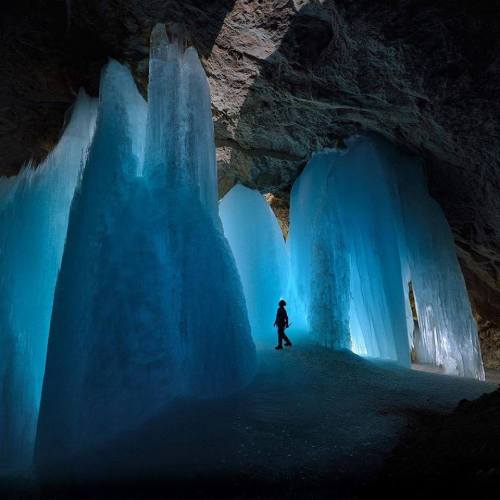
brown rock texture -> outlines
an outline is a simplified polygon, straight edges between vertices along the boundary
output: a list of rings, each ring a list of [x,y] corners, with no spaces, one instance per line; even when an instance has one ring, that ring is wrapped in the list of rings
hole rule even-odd
[[[483,363],[486,369],[494,370],[500,372],[500,328],[492,322],[487,321],[485,322],[478,322],[479,330],[479,337],[481,348]]]
[[[500,80],[500,8],[496,2],[457,0],[213,0],[208,2],[200,0],[37,0],[8,0],[0,21],[0,173],[13,175],[27,159],[40,160],[56,143],[65,115],[80,85],[96,95],[100,68],[109,56],[129,64],[144,94],[147,82],[149,33],[156,22],[179,23],[201,56],[211,84],[221,195],[238,181],[272,195],[273,207],[285,225],[290,187],[313,151],[335,146],[351,133],[374,131],[422,156],[426,161],[430,190],[444,209],[453,230],[469,291],[480,317],[500,325],[500,101],[497,96]]]

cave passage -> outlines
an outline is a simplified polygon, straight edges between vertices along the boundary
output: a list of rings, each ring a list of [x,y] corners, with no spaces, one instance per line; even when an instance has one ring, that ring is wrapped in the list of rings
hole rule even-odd
[[[271,210],[260,194],[238,184],[217,204],[217,174],[208,82],[195,50],[168,38],[162,25],[152,30],[148,102],[142,98],[128,69],[111,60],[102,73],[99,104],[81,94],[58,146],[39,169],[26,168],[15,180],[1,179],[0,340],[6,362],[1,365],[1,466],[28,469],[34,464],[49,475],[70,457],[87,455],[154,420],[176,401],[223,400],[255,382],[257,363],[255,343],[263,347],[274,341],[272,327],[277,301],[286,296],[294,329],[330,350],[344,350],[409,366],[413,324],[407,284],[411,279],[421,333],[420,355],[429,363],[443,366],[448,373],[484,379],[475,324],[454,250],[451,232],[439,207],[428,195],[420,162],[378,138],[364,137],[350,139],[347,150],[320,152],[313,157],[292,189],[290,235],[286,243]],[[327,372],[333,360],[359,364],[359,358],[347,352],[323,363]]]
[[[442,367],[445,373],[484,380],[484,376],[476,325],[455,251],[450,229],[439,206],[428,194],[420,160],[405,153],[378,137],[358,137],[349,141],[348,151],[324,152],[315,154],[293,186],[291,196],[289,236],[285,246],[278,224],[262,196],[237,184],[220,202],[221,218],[242,278],[254,338],[268,337],[275,306],[281,296],[287,297],[290,316],[297,330],[306,331],[322,345],[335,349],[349,349],[361,355],[393,360],[404,366],[410,366],[412,348],[416,351],[420,362]],[[415,346],[413,317],[409,296],[411,282],[419,325],[418,341]]]

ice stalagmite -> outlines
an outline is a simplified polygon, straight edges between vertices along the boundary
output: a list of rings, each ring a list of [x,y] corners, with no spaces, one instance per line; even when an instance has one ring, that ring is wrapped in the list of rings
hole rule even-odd
[[[409,350],[405,311],[405,302],[400,261],[401,226],[396,185],[383,155],[369,139],[353,141],[347,153],[328,152],[314,156],[292,190],[290,244],[293,273],[298,295],[303,298],[309,328],[313,334],[323,336],[328,329],[338,332],[333,340],[322,342],[335,348],[351,346],[356,352],[396,360],[404,365],[409,365]]]
[[[118,430],[140,412],[139,395],[143,388],[138,377],[140,365],[149,366],[143,352],[147,349],[161,361],[161,356],[155,353],[154,341],[161,337],[161,331],[141,331],[142,321],[146,324],[155,311],[142,310],[141,301],[148,283],[142,279],[145,269],[139,244],[145,237],[136,214],[143,204],[135,180],[142,159],[133,153],[141,150],[140,144],[134,147],[133,138],[144,138],[146,107],[127,69],[112,61],[103,72],[96,130],[81,183],[72,204],[66,244],[55,294],[38,430],[38,454],[43,460],[53,454],[67,456],[86,444],[91,445],[109,432],[112,425]],[[150,377],[158,377],[159,385],[165,382],[153,369]]]
[[[290,265],[293,296],[301,305],[296,312],[303,315],[303,328],[312,332],[316,339],[324,345],[335,349],[351,347],[351,337],[349,331],[349,268],[348,257],[344,239],[339,227],[338,208],[332,192],[334,187],[331,154],[325,153],[315,155],[294,185],[291,196],[290,231],[288,242],[291,261]],[[293,318],[297,322],[301,318]]]
[[[242,282],[251,326],[254,339],[265,341],[274,341],[273,325],[278,302],[281,297],[287,297],[288,285],[288,259],[283,235],[273,212],[259,192],[238,184],[221,200],[219,209],[225,235],[230,244]]]
[[[81,92],[73,108],[70,120],[56,146],[44,162],[36,168],[28,165],[16,177],[0,179],[0,350],[1,354],[0,373],[0,467],[25,468],[31,466],[44,369],[53,297],[64,244],[71,201],[94,129],[97,103]]]
[[[152,211],[156,226],[152,230],[154,246],[165,260],[166,285],[160,292],[171,305],[166,315],[169,331],[178,336],[175,344],[179,350],[176,357],[179,363],[177,391],[204,396],[213,396],[227,393],[242,386],[252,378],[255,365],[255,347],[252,340],[242,287],[231,251],[224,236],[217,205],[217,179],[209,87],[205,73],[194,48],[185,48],[178,38],[169,43],[164,27],[159,25],[153,31],[151,40],[149,103],[144,168],[144,180],[149,199],[155,200]],[[171,124],[162,134],[157,130],[166,125]]]
[[[409,346],[405,303],[407,299],[403,285],[401,259],[403,231],[396,180],[394,176],[392,166],[381,143],[372,138],[361,138],[351,143],[347,152],[336,156],[334,161],[335,177],[334,197],[340,209],[339,216],[349,255],[351,274],[351,308],[350,323],[352,336],[358,339],[359,346],[363,344],[366,355],[396,360],[407,367],[410,363]]]
[[[149,98],[147,107],[137,90],[129,70],[111,61],[103,73],[96,132],[80,188],[73,202],[66,245],[55,297],[38,434],[38,462],[44,466],[110,441],[119,434],[134,429],[164,410],[173,396],[211,397],[225,394],[246,384],[254,374],[255,356],[240,281],[216,211],[215,153],[207,81],[194,49],[185,49],[176,41],[170,43],[162,27],[155,28],[152,37]]]
[[[414,159],[403,156],[397,170],[401,196],[407,248],[408,269],[414,293],[419,326],[419,336],[415,340],[417,360],[424,363],[429,363],[443,367],[447,373],[475,378],[484,379],[484,371],[482,363],[476,323],[473,317],[464,281],[456,256],[452,234],[440,207],[428,194],[425,180],[420,163]]]

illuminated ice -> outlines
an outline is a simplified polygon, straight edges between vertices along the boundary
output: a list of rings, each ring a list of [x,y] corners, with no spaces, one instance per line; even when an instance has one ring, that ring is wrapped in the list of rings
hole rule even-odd
[[[476,326],[456,256],[451,232],[440,208],[428,194],[420,162],[379,138],[367,137],[351,140],[346,152],[327,152],[315,155],[292,189],[290,242],[292,279],[298,297],[302,298],[303,312],[307,327],[319,340],[328,345],[323,338],[332,338],[328,331],[345,332],[345,318],[348,313],[351,348],[356,352],[370,356],[392,359],[409,366],[411,344],[415,347],[418,361],[443,367],[447,373],[484,379]],[[414,293],[419,325],[414,328],[409,296],[410,282]],[[336,336],[343,341],[331,347],[348,346],[347,334]]]
[[[0,179],[0,348],[2,360],[0,364],[0,465],[15,468],[26,468],[31,464],[41,392],[54,291],[64,245],[71,200],[94,129],[97,103],[81,91],[73,108],[70,120],[56,146],[43,163],[36,168],[28,164],[16,177]]]
[[[259,192],[238,184],[230,190],[220,202],[219,209],[225,235],[231,247],[242,282],[253,336],[257,340],[274,342],[275,333],[273,326],[278,302],[282,296],[287,298],[288,259],[283,236],[275,215],[263,197]]]
[[[401,195],[407,248],[408,270],[414,293],[419,326],[419,335],[415,343],[416,355],[419,362],[442,366],[446,373],[481,379],[484,379],[484,371],[482,363],[476,323],[473,317],[465,284],[456,255],[452,234],[440,207],[428,194],[425,177],[419,161],[406,157],[401,157],[402,161],[397,170]]]
[[[294,185],[291,196],[290,231],[288,242],[291,260],[290,267],[293,296],[300,304],[298,309],[303,315],[303,327],[311,332],[317,340],[327,347],[338,349],[351,347],[351,337],[349,331],[349,271],[348,256],[344,238],[339,223],[339,208],[334,195],[335,183],[331,152],[315,155]],[[293,321],[301,321],[298,317]]]
[[[387,166],[377,149],[369,140],[352,141],[348,152],[325,152],[314,156],[294,186],[291,199],[291,213],[290,248],[292,263],[291,267],[298,296],[303,300],[308,329],[326,345],[335,348],[350,347],[358,353],[395,360],[404,365],[409,365],[409,352],[405,310],[405,303],[400,264],[400,227],[397,192]]]
[[[109,63],[103,74],[96,132],[80,188],[72,205],[67,241],[55,296],[38,435],[38,462],[50,463],[101,444],[126,431],[132,430],[163,410],[173,396],[212,397],[228,394],[250,381],[255,369],[255,354],[240,280],[217,213],[215,157],[208,84],[194,48],[185,50],[177,41],[169,42],[162,26],[153,30],[148,106],[138,92],[129,71],[115,62]]]
[[[361,351],[370,356],[392,359],[407,367],[410,361],[405,301],[407,300],[403,283],[401,267],[401,253],[404,249],[398,191],[391,164],[387,159],[381,144],[371,138],[362,138],[351,142],[346,153],[337,154],[333,157],[335,176],[334,197],[339,208],[339,217],[349,256],[351,273],[351,312],[350,319],[351,333]]]

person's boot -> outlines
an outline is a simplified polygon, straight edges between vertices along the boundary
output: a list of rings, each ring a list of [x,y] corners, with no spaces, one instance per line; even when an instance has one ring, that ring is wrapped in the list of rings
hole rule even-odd
[[[279,345],[275,347],[276,350],[280,350],[284,348],[283,347],[282,345]]]
[[[293,344],[289,341],[285,343],[286,348],[287,347],[291,347],[292,345]]]

